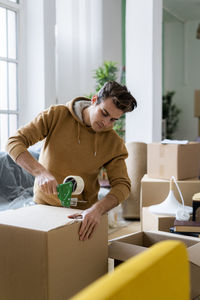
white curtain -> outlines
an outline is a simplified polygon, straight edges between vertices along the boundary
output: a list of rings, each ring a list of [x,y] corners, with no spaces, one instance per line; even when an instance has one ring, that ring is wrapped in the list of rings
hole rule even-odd
[[[57,93],[58,103],[64,103],[74,97],[89,94],[95,90],[95,82],[93,78],[94,71],[98,66],[102,64],[102,0],[56,0],[56,63]]]

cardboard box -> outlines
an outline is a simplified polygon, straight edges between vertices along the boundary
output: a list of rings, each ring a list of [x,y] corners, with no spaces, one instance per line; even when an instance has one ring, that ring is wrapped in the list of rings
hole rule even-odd
[[[142,231],[147,231],[151,230],[158,231],[163,231],[170,232],[170,227],[174,227],[174,223],[175,217],[162,215],[157,215],[150,212],[148,207],[143,207],[142,210],[141,227]]]
[[[170,187],[170,181],[168,180],[157,179],[149,178],[149,176],[145,174],[142,179],[141,182],[141,207],[146,207],[151,205],[158,204],[165,200],[168,195]],[[183,196],[184,201],[185,205],[192,206],[192,196],[196,193],[200,192],[200,180],[198,179],[190,179],[192,180],[177,181],[179,187]],[[174,183],[173,188],[174,194],[177,200],[181,203],[181,199],[178,191]]]
[[[186,245],[189,257],[190,265],[191,291],[191,298],[193,299],[200,295],[200,287],[199,283],[200,273],[200,258],[199,254],[200,252],[200,239],[192,237],[187,237],[175,234],[159,231],[161,232],[145,231],[137,232],[120,238],[114,239],[110,241],[109,250],[109,257],[116,261],[115,265],[116,265],[139,253],[147,248],[160,241],[167,240],[181,240]]]
[[[84,241],[79,240],[78,233],[80,222],[68,219],[67,216],[80,210],[71,209],[41,205],[34,205],[36,206],[22,208],[11,211],[6,211],[0,214],[0,238],[1,242],[0,253],[0,299],[13,300],[62,300],[67,299],[107,272],[108,254],[107,216],[103,216],[101,222],[90,240]]]
[[[196,117],[200,117],[200,90],[195,90],[194,97],[194,116]]]
[[[192,142],[185,145],[171,144],[166,144],[154,143],[148,144],[147,149],[147,173],[150,178],[169,179],[173,176],[178,180],[188,179],[190,178],[199,177],[200,165],[200,143],[196,142]]]

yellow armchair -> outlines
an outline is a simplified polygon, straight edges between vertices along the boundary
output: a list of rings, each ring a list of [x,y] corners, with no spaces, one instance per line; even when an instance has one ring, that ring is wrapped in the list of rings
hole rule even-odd
[[[73,297],[71,300],[154,300],[190,300],[190,292],[189,265],[186,248],[182,242],[178,241],[168,241],[161,241],[140,254],[137,255],[118,266],[114,271],[107,274],[96,281]]]

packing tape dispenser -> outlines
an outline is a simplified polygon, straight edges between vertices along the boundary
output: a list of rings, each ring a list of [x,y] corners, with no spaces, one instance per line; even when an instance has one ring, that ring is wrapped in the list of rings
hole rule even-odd
[[[72,195],[77,195],[81,194],[84,188],[84,183],[83,179],[79,176],[70,175],[65,178],[62,184],[59,184],[57,187],[58,198],[59,198],[62,205],[63,206],[65,207],[76,206],[78,201],[79,202],[86,203],[86,201],[81,201],[76,198],[71,198]]]

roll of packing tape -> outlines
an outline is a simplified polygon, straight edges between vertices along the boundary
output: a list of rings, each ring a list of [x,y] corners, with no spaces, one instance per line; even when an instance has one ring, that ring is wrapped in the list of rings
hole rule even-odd
[[[72,195],[77,195],[81,194],[84,188],[84,183],[83,179],[79,176],[69,175],[71,176],[67,176],[64,180],[63,183],[65,183],[71,181],[73,184],[73,190]]]

